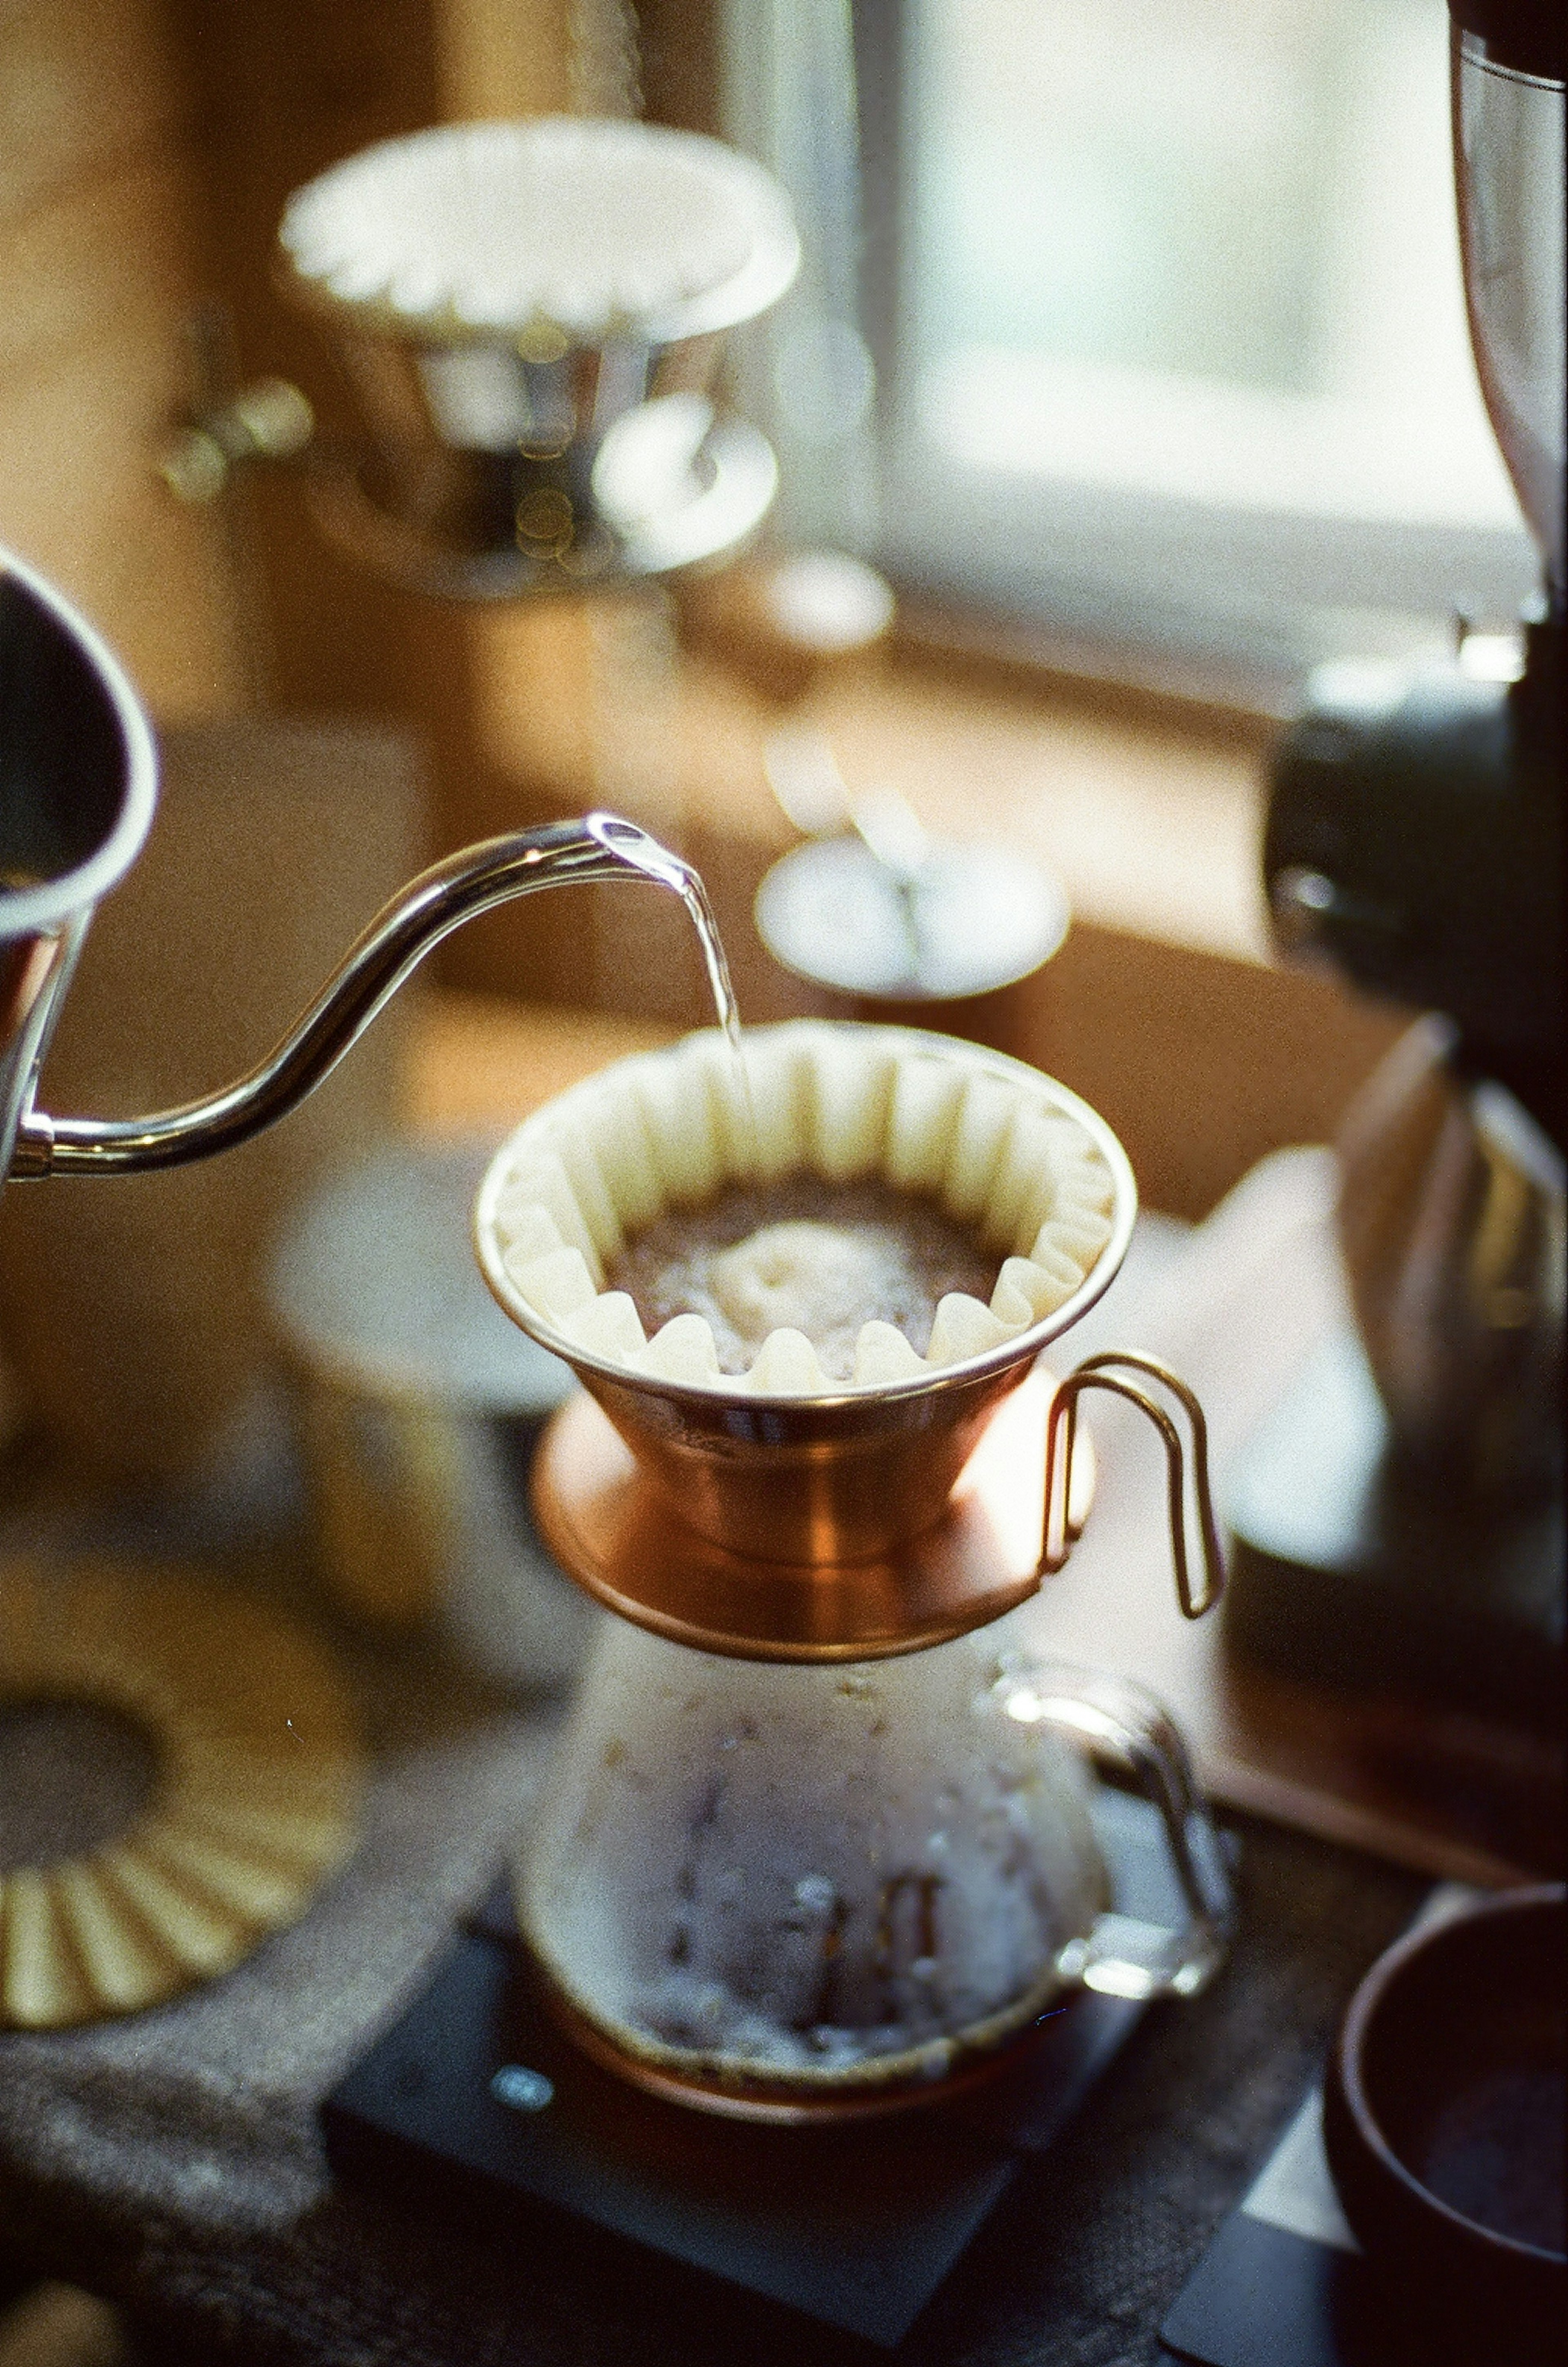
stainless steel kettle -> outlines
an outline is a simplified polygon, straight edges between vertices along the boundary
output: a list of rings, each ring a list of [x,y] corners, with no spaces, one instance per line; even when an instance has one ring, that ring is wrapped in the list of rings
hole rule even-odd
[[[39,1069],[95,907],[136,861],[154,816],[157,764],[151,730],[124,673],[103,641],[40,576],[0,551],[0,1175],[13,1181],[61,1174],[118,1173],[186,1164],[247,1139],[297,1104],[327,1074],[427,952],[461,923],[520,895],[563,884],[643,878],[679,894],[695,915],[705,911],[700,883],[688,866],[632,823],[604,813],[493,838],[452,855],[419,876],[378,913],[273,1051],[250,1073],[204,1099],[141,1118],[51,1116],[34,1105]]]

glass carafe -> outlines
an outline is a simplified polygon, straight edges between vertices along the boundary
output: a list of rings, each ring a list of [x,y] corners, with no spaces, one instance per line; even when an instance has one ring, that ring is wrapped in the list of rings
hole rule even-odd
[[[1156,1704],[1125,1683],[1031,1658],[1010,1618],[924,1652],[871,1662],[819,1665],[756,1662],[695,1651],[620,1621],[606,1621],[517,1865],[522,1929],[578,2034],[646,2085],[716,2108],[771,2116],[886,2106],[983,2062],[1079,1983],[1128,1997],[1195,1991],[1220,1959],[1228,1914],[1224,1872],[1175,1732]],[[1091,1815],[1091,1755],[1116,1763],[1157,1806],[1190,1920],[1169,1931],[1115,1913]]]

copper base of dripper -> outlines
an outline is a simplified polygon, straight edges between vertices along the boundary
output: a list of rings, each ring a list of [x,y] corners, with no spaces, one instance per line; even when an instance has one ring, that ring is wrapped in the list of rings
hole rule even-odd
[[[690,1648],[729,1657],[772,1661],[829,1662],[878,1659],[921,1650],[987,1625],[1034,1594],[1041,1581],[1045,1421],[1056,1382],[1039,1366],[992,1416],[939,1522],[876,1557],[856,1563],[789,1563],[739,1555],[703,1537],[678,1518],[666,1494],[644,1474],[607,1418],[586,1393],[570,1399],[547,1427],[534,1466],[533,1500],[545,1544],[564,1569],[595,1600],[633,1623]],[[1096,1478],[1092,1446],[1080,1428],[1074,1448],[1069,1513],[1075,1531],[1088,1514]]]

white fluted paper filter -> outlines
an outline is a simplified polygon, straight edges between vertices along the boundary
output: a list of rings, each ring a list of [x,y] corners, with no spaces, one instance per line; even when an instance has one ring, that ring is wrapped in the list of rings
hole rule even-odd
[[[802,1021],[745,1033],[743,1056],[756,1125],[744,1106],[728,1040],[716,1029],[614,1066],[544,1106],[516,1131],[493,1160],[476,1205],[476,1240],[482,1268],[503,1308],[547,1347],[683,1387],[795,1399],[885,1389],[976,1358],[1043,1325],[1081,1289],[1112,1239],[1118,1180],[1104,1151],[1052,1080],[950,1039],[844,1023]],[[829,1378],[804,1331],[783,1328],[768,1334],[746,1374],[722,1374],[713,1329],[700,1314],[677,1314],[649,1339],[629,1294],[604,1288],[606,1270],[626,1241],[668,1209],[704,1206],[731,1184],[769,1184],[805,1172],[836,1184],[871,1178],[936,1201],[1002,1262],[989,1303],[956,1290],[940,1299],[925,1354],[891,1323],[871,1319],[860,1329],[850,1383]]]
[[[794,276],[799,251],[784,192],[762,168],[713,139],[638,122],[574,117],[442,126],[373,146],[317,177],[289,198],[278,236],[296,275],[323,296],[403,331],[519,334],[545,326],[583,344],[628,328],[660,340],[728,327],[772,303]]]
[[[235,1966],[266,1933],[295,1921],[355,1841],[364,1770],[348,1690],[322,1646],[265,1603],[231,1584],[92,1560],[63,1568],[12,1560],[0,1567],[0,1704],[82,1704],[126,1719],[152,1746],[158,1770],[150,1796],[121,1834],[82,1854],[0,1864],[0,2029],[60,2030],[104,2016],[142,2010]]]

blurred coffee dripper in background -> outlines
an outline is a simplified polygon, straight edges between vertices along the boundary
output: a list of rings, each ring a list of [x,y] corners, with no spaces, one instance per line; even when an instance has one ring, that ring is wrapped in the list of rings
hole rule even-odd
[[[1066,936],[1070,910],[1059,882],[1018,849],[986,844],[957,845],[932,841],[907,800],[895,791],[851,792],[824,734],[791,726],[771,735],[766,756],[767,776],[781,808],[807,841],[773,866],[755,900],[757,930],[776,961],[822,992],[825,1010],[866,1018],[937,1026],[1021,1057],[1041,1057],[1038,975]]]
[[[762,168],[715,140],[637,121],[579,117],[445,125],[378,144],[332,167],[292,195],[280,225],[276,274],[285,293],[317,319],[359,413],[359,432],[336,437],[318,430],[307,398],[275,377],[202,400],[180,424],[160,464],[171,491],[190,503],[216,500],[238,466],[301,462],[321,529],[372,572],[423,595],[479,601],[636,583],[722,557],[747,540],[771,506],[779,472],[765,436],[719,411],[714,398],[725,333],[769,308],[794,279],[801,253],[784,194]]]
[[[342,365],[364,420],[362,438],[311,451],[311,495],[321,527],[371,569],[421,593],[479,600],[635,581],[723,555],[752,532],[772,502],[778,474],[770,445],[755,428],[717,415],[711,397],[724,333],[772,305],[795,275],[800,251],[783,192],[761,168],[715,141],[637,121],[567,118],[444,126],[377,145],[323,173],[290,198],[279,230],[278,274],[285,291],[316,316]]]
[[[346,1611],[389,1631],[426,1627],[490,1678],[509,1685],[555,1684],[573,1672],[593,1614],[544,1554],[526,1505],[527,1469],[539,1423],[572,1388],[568,1368],[504,1320],[478,1275],[468,1241],[468,1214],[490,1148],[426,1150],[391,1145],[316,1191],[295,1214],[272,1263],[268,1299],[303,1453],[317,1564],[326,1586]]]

